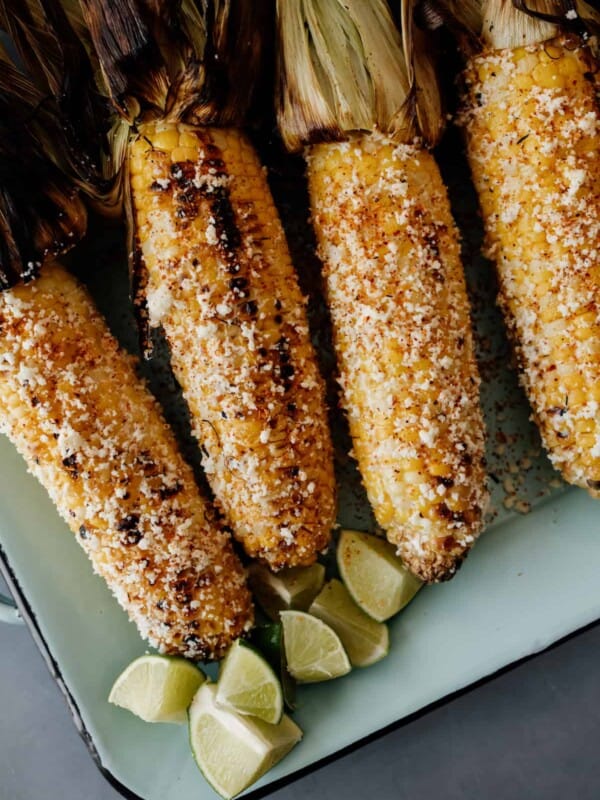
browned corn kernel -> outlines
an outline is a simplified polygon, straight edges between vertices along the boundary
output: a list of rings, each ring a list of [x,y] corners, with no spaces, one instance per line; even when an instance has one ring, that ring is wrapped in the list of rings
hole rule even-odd
[[[194,433],[202,445],[204,467],[215,495],[247,553],[268,563],[272,568],[310,564],[328,543],[335,516],[335,484],[323,386],[309,335],[305,305],[290,258],[283,231],[262,168],[249,141],[238,130],[196,129],[184,125],[159,124],[145,127],[130,149],[130,170],[137,238],[146,281],[145,291],[151,326],[162,325],[171,349],[173,369],[192,413]]]
[[[415,145],[401,145],[374,134],[353,137],[350,142],[312,146],[309,158],[309,184],[314,224],[324,269],[328,302],[332,318],[343,400],[349,418],[354,450],[375,515],[411,571],[428,581],[450,578],[481,530],[487,498],[484,456],[484,427],[478,400],[479,378],[474,357],[468,300],[459,254],[458,238],[439,170],[431,155]]]
[[[587,49],[573,40],[559,40],[514,50],[489,52],[472,60],[466,72],[467,94],[463,118],[468,146],[468,154],[485,221],[488,255],[496,261],[500,286],[500,303],[516,350],[522,380],[552,462],[569,482],[588,488],[593,495],[600,496],[600,410],[598,392],[600,381],[600,353],[588,343],[600,341],[600,121],[597,97],[597,67]]]
[[[229,538],[211,521],[210,506],[198,492],[191,469],[184,461],[157,404],[135,372],[135,361],[119,348],[85,290],[63,268],[48,265],[36,282],[0,293],[0,429],[7,434],[25,458],[30,471],[40,480],[91,560],[145,639],[165,653],[176,653],[197,659],[221,657],[234,639],[250,628],[253,608],[241,565],[233,552]]]

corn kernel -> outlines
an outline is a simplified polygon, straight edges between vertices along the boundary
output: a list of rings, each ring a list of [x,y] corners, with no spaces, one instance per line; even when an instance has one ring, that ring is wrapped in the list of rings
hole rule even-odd
[[[183,130],[179,135],[178,144],[180,147],[187,148],[191,148],[197,151],[200,146],[200,141],[196,133],[190,132]]]
[[[407,426],[402,432],[402,439],[407,443],[414,444],[420,442],[420,433],[419,429],[415,426]]]
[[[558,63],[558,68],[561,75],[568,77],[576,76],[581,73],[581,68],[576,57],[565,53]]]
[[[520,72],[515,75],[514,79],[514,83],[517,89],[524,91],[528,91],[532,88],[533,84],[532,78],[530,73],[524,72]]]
[[[149,189],[149,185],[148,180],[145,174],[133,174],[130,182],[132,190],[141,192]]]
[[[576,372],[569,372],[563,375],[562,381],[563,385],[570,391],[574,391],[575,389],[579,389],[583,383],[583,379],[580,373]]]
[[[582,433],[578,438],[579,445],[586,450],[590,450],[595,447],[596,441],[596,435],[588,433]]]
[[[600,381],[593,384],[590,388],[590,393],[591,399],[600,402]]]
[[[552,62],[548,64],[540,64],[534,69],[533,76],[535,83],[543,88],[564,88],[566,84],[564,76],[559,73],[557,66],[555,62]]]
[[[546,302],[539,315],[540,320],[545,324],[551,323],[562,317],[558,310],[554,300],[552,297],[547,297]]]
[[[445,463],[439,461],[435,462],[436,461],[429,463],[428,469],[430,474],[435,477],[447,477],[451,475],[452,471],[452,467]]]
[[[578,408],[584,405],[587,401],[587,393],[583,385],[582,380],[578,385],[573,388],[569,389],[568,398],[568,403],[570,408]]]
[[[172,128],[162,130],[158,130],[152,133],[148,138],[154,148],[163,149],[167,151],[171,150],[177,146],[179,142],[179,134],[177,130]],[[143,142],[143,138],[138,140]]]
[[[191,147],[183,147],[177,146],[171,152],[171,160],[175,163],[190,161],[195,162],[198,157],[198,149]]]

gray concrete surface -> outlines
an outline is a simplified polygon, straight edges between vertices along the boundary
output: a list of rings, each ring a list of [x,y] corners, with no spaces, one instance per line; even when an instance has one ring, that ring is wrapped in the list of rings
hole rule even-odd
[[[589,631],[437,709],[389,735],[272,795],[275,800],[297,800],[308,797],[318,800],[390,799],[425,800],[556,800],[599,800],[600,788],[600,627]],[[74,727],[65,704],[25,628],[0,626],[0,800],[118,800],[119,796],[98,773]]]

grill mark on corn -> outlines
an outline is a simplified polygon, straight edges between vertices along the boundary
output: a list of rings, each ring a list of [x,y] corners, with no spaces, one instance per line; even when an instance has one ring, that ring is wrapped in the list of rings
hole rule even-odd
[[[568,481],[589,489],[592,494],[599,495],[600,467],[600,124],[597,67],[588,50],[574,36],[514,50],[488,52],[472,60],[465,74],[466,91],[460,123],[465,127],[469,158],[485,221],[487,255],[496,262],[500,285],[499,302],[516,351],[520,374],[550,459]]]
[[[8,435],[25,458],[30,471],[43,484],[90,559],[145,638],[162,651],[196,658],[217,657],[252,623],[251,604],[242,569],[233,552],[227,536],[210,520],[209,507],[198,491],[190,468],[184,461],[153,397],[136,376],[133,359],[121,351],[84,290],[62,268],[46,267],[34,284],[18,287],[0,295],[0,430]],[[175,585],[186,575],[194,583],[188,597],[177,596]],[[192,645],[186,640],[193,626],[196,638]]]
[[[145,127],[144,138],[133,144],[130,155],[132,197],[149,279],[147,290],[152,325],[161,324],[171,348],[173,366],[194,420],[194,432],[201,444],[204,468],[215,495],[245,549],[276,567],[311,562],[328,541],[336,510],[331,444],[324,403],[324,389],[310,341],[305,306],[263,172],[247,140],[239,132],[160,124]],[[287,472],[289,465],[298,467],[295,475]]]
[[[129,259],[131,282],[131,293],[138,332],[138,339],[140,350],[145,360],[151,357],[153,350],[146,290],[148,281],[148,275],[139,239],[136,230],[134,215],[127,213],[130,217],[129,228],[131,232],[130,238]]]
[[[227,171],[222,152],[211,140],[209,134],[198,129],[195,133],[200,143],[200,156],[197,162],[174,162],[171,167],[175,187],[176,215],[183,220],[190,220],[197,217],[200,210],[199,199],[207,202],[215,230],[216,247],[220,252],[227,272],[234,276],[227,284],[234,296],[237,312],[233,318],[227,320],[230,324],[238,325],[246,318],[254,319],[258,313],[258,301],[250,296],[250,281],[246,274],[248,266],[241,251],[244,238],[248,238],[254,242],[260,240],[260,229],[256,216],[249,210],[244,219],[244,237],[238,224],[238,220],[232,204],[228,185],[232,177]],[[269,371],[276,384],[282,385],[286,393],[292,388],[295,371],[290,361],[289,342],[285,336],[281,336],[275,346],[267,350],[263,347],[261,369]],[[276,313],[273,318],[276,324],[283,325],[282,316]],[[196,181],[199,173],[206,181]],[[260,269],[264,269],[265,264],[261,262]]]
[[[343,403],[348,414],[354,450],[375,515],[410,569],[427,581],[451,578],[481,529],[488,498],[484,465],[484,428],[479,402],[479,378],[474,358],[468,301],[459,253],[458,235],[451,217],[446,192],[433,157],[416,145],[400,145],[378,134],[352,136],[348,142],[317,145],[309,149],[308,172],[313,221],[321,256],[336,348]]]

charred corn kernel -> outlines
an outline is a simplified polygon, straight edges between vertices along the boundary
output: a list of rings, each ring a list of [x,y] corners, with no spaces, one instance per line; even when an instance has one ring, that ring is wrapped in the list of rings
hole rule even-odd
[[[488,52],[472,60],[466,72],[467,90],[464,118],[470,163],[481,202],[490,254],[496,260],[500,286],[500,302],[514,342],[524,384],[547,450],[553,462],[567,480],[600,496],[600,354],[587,343],[600,341],[600,119],[595,80],[598,69],[587,49],[572,38],[518,49]],[[527,57],[528,81],[515,83],[514,70],[523,64]],[[484,84],[479,78],[483,63],[495,65]],[[508,126],[498,124],[498,108],[509,113]]]
[[[137,238],[150,325],[162,326],[171,349],[172,366],[191,411],[194,434],[202,445],[204,467],[215,496],[247,553],[268,563],[273,568],[310,564],[328,543],[335,516],[335,487],[323,385],[309,335],[305,306],[262,166],[248,141],[240,132],[162,124],[145,126],[139,139],[131,144],[129,161]],[[150,144],[167,138],[174,150],[153,148]]]
[[[327,297],[332,319],[341,386],[357,459],[375,515],[409,569],[427,581],[450,578],[480,531],[487,498],[484,465],[484,428],[478,400],[479,379],[474,357],[468,300],[460,260],[458,239],[440,173],[431,155],[417,146],[396,144],[378,134],[356,136],[344,143],[314,145],[310,150],[308,172],[313,221],[324,269]],[[391,351],[402,351],[405,370],[398,371],[386,355]],[[382,239],[383,222],[394,220],[394,231]],[[415,461],[423,466],[415,472]]]
[[[183,459],[156,402],[136,374],[134,360],[121,351],[85,290],[62,267],[48,266],[36,282],[0,293],[0,426],[24,456],[30,471],[41,481],[97,570],[145,638],[162,651],[196,658],[220,657],[232,641],[250,627],[253,611],[242,568],[231,547],[230,538],[211,521],[210,508],[198,492],[191,470]]]

